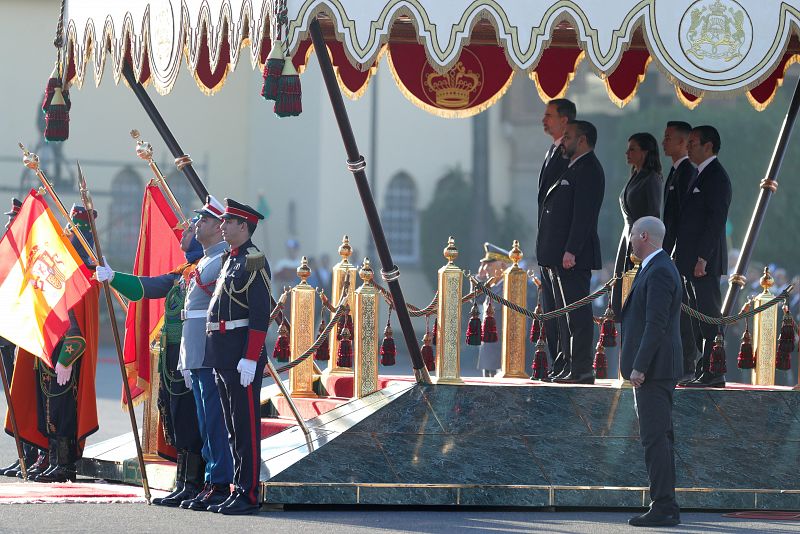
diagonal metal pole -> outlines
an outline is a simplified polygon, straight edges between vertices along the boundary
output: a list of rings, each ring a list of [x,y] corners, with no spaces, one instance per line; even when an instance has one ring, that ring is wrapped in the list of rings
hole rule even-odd
[[[427,383],[431,381],[424,363],[399,282],[399,270],[393,261],[365,171],[366,163],[359,151],[324,39],[318,20],[314,19],[310,24],[310,31],[316,55],[318,60],[347,155],[347,167],[353,174],[366,215],[376,249],[382,264],[382,274],[389,287],[394,302],[397,315],[412,362],[414,372],[418,382]]]
[[[143,86],[137,80],[130,65],[126,64],[123,70],[124,77],[161,136],[174,158],[176,167],[185,175],[201,202],[205,202],[206,197],[209,193],[202,181],[193,167],[191,158],[185,154],[170,130],[168,126]]]
[[[136,448],[138,461],[141,474],[144,493],[147,503],[150,504],[151,498],[147,476],[135,414],[133,408],[132,397],[126,374],[123,353],[113,303],[111,299],[111,289],[109,284],[106,280],[103,285],[110,320],[124,389],[133,436]],[[103,257],[93,214],[93,204],[79,162],[78,164],[78,177],[81,197],[88,214],[90,227],[94,240],[94,246],[98,257]]]
[[[739,293],[746,283],[745,276],[760,229],[766,214],[770,198],[777,190],[778,185],[777,178],[786,153],[792,132],[800,107],[800,80],[798,80],[791,102],[780,131],[775,146],[765,177],[760,181],[760,191],[740,252],[734,272],[729,278],[729,287],[727,291],[721,312],[723,316],[731,314]]]

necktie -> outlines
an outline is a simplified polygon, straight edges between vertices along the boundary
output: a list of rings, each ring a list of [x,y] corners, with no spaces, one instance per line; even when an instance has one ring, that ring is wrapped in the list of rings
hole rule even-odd
[[[668,187],[671,186],[674,188],[674,184],[672,184],[672,180],[675,173],[675,167],[671,167],[669,173],[668,172],[667,183]]]
[[[694,185],[698,178],[699,174],[698,169],[694,167],[686,190],[686,194],[691,192]]]
[[[545,165],[546,168],[554,154],[556,148],[556,144],[552,144],[550,148],[548,149],[545,160],[544,167]]]

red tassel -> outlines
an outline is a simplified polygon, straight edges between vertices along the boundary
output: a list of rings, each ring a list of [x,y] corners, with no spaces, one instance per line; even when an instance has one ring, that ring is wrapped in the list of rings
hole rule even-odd
[[[596,351],[593,363],[593,367],[596,379],[603,379],[607,378],[607,359],[605,355],[605,347],[599,340],[596,347]]]
[[[421,349],[421,353],[426,367],[428,371],[435,371],[436,367],[436,363],[433,348],[431,344],[431,337],[429,332],[426,332],[423,338],[423,345]]]
[[[600,338],[600,342],[604,348],[613,347],[617,347],[617,330],[615,324],[615,316],[610,304],[610,299],[609,304],[604,314],[601,325]]]
[[[343,333],[344,329],[348,329],[348,333],[352,338],[352,332],[354,328],[354,325],[351,313],[347,313],[340,317],[338,327],[337,340],[341,340],[343,337]]]
[[[546,334],[544,326],[542,322],[536,344],[536,349],[532,366],[532,374],[531,379],[538,380],[544,379],[548,373],[548,361],[546,349]]]
[[[52,142],[61,142],[67,140],[69,136],[69,100],[68,91],[62,91],[60,85],[54,88],[54,93],[45,115],[46,124],[44,134],[46,140]]]
[[[296,116],[302,114],[302,93],[300,79],[296,71],[290,58],[286,58],[284,63],[282,72],[278,82],[278,92],[276,98],[274,109],[275,114],[280,117]]]
[[[352,367],[352,356],[353,358],[352,344],[350,330],[346,327],[341,330],[341,338],[339,344],[337,356],[337,367]]]
[[[283,54],[282,43],[274,41],[269,56],[264,66],[263,77],[264,82],[262,88],[261,95],[266,100],[277,101],[278,93],[279,80],[285,64],[285,59]]]
[[[474,299],[473,302],[470,313],[471,317],[468,324],[468,328],[466,334],[466,344],[473,346],[477,346],[481,344],[481,322],[477,303]]]
[[[432,334],[432,345],[435,346],[437,345],[438,327],[438,319],[435,319]]]
[[[390,320],[388,320],[384,332],[384,337],[381,344],[380,353],[381,359],[380,363],[385,366],[393,366],[396,362],[396,349],[395,342],[393,338],[393,331],[390,325]]]
[[[498,341],[498,336],[493,307],[491,302],[489,302],[483,324],[481,338],[484,343],[492,343]]]
[[[746,322],[744,332],[741,339],[740,349],[737,360],[737,367],[740,369],[754,369],[756,364],[752,342],[752,338]]]
[[[537,343],[542,331],[542,321],[535,319],[532,322],[529,336],[531,343]],[[541,303],[538,301],[535,311],[538,315],[542,314],[542,310]]]
[[[48,80],[42,104],[41,108],[43,113],[46,113],[50,106],[55,93],[55,88],[57,87],[62,88],[62,83],[58,71],[58,65],[56,65]]]
[[[713,374],[725,374],[727,371],[726,364],[726,360],[724,348],[724,338],[721,332],[716,335],[711,352],[708,371]]]
[[[788,307],[784,304],[783,311],[784,312],[781,330],[779,335],[778,344],[776,355],[776,369],[785,371],[791,369],[791,353],[795,348],[795,324]]]
[[[330,350],[329,343],[329,337],[326,337],[324,341],[320,345],[317,349],[314,355],[314,359],[318,361],[328,361],[330,357],[329,350]],[[323,318],[320,323],[318,331],[319,335],[322,335],[326,326],[326,322]]]
[[[289,328],[288,323],[282,313],[279,316],[281,323],[273,352],[273,358],[279,362],[288,362],[290,359],[290,347]]]

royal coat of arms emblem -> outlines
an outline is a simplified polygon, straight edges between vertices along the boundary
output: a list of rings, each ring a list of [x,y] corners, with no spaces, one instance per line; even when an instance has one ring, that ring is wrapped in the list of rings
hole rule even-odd
[[[680,36],[681,46],[686,57],[696,66],[708,72],[724,72],[737,66],[747,54],[752,43],[752,23],[745,10],[735,0],[700,0],[691,5],[684,15],[680,27]]]

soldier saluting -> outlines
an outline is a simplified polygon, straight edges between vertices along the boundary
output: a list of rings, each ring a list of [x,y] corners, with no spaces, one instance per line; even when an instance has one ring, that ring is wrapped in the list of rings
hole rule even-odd
[[[263,253],[252,244],[251,237],[263,216],[251,207],[226,198],[226,207],[222,217],[222,236],[231,247],[218,278],[208,309],[206,347],[204,365],[214,368],[234,460],[234,490],[229,499],[219,505],[211,506],[207,510],[228,515],[256,514],[260,507],[258,499],[260,464],[260,392],[263,369],[266,363],[265,343],[271,306],[270,268]]]

